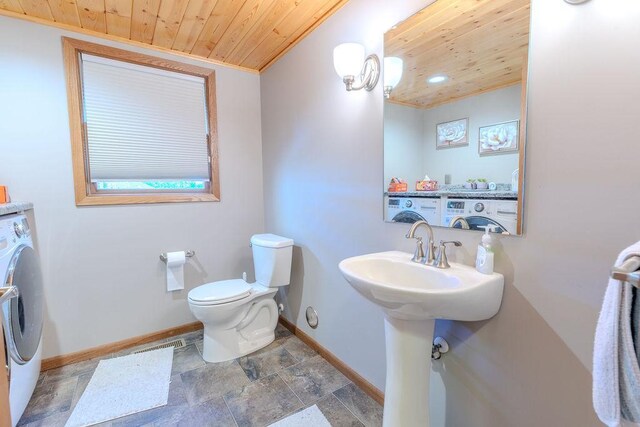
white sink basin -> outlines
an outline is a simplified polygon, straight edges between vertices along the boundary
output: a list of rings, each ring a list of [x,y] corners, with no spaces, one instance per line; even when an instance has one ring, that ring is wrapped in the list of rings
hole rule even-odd
[[[441,269],[412,262],[412,255],[404,252],[392,251],[353,257],[340,262],[339,267],[346,280],[363,296],[381,307],[385,313],[386,361],[387,365],[383,427],[429,427],[429,394],[430,358],[434,333],[435,319],[473,321],[489,319],[497,313],[501,303],[505,277],[497,273],[487,275],[479,273],[472,267],[452,262],[450,269]]]
[[[504,278],[501,274],[486,275],[478,272],[472,267],[452,262],[450,269],[440,269],[411,261],[412,255],[404,252],[392,251],[353,257],[343,260],[339,265],[340,270],[350,284],[365,297],[383,308],[388,315],[400,319],[444,319],[468,321],[484,320],[492,317],[498,312],[502,298]]]

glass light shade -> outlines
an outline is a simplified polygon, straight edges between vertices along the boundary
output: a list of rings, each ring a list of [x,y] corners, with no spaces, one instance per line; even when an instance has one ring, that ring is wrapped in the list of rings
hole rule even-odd
[[[336,72],[341,78],[345,76],[355,76],[360,74],[365,58],[365,47],[357,43],[344,43],[335,47],[333,52],[334,66]]]
[[[384,87],[388,87],[395,88],[400,81],[402,77],[403,69],[403,59],[396,57],[384,57]]]

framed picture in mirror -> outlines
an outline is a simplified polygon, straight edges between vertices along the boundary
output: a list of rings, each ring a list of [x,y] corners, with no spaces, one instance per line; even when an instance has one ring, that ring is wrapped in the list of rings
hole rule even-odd
[[[436,149],[441,149],[459,147],[468,145],[468,118],[465,118],[437,124],[436,129]]]
[[[501,154],[518,153],[519,149],[519,120],[514,120],[506,122],[480,127],[479,130],[478,151],[480,156]]]

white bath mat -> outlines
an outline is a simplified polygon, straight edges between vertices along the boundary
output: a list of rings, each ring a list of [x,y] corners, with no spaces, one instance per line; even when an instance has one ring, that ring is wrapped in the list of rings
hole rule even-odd
[[[100,361],[90,381],[67,422],[65,427],[84,427],[165,405],[167,405],[173,357],[173,347],[110,359]]]
[[[289,416],[269,426],[270,427],[298,427],[302,426],[309,427],[331,427],[331,425],[316,405],[313,406]]]

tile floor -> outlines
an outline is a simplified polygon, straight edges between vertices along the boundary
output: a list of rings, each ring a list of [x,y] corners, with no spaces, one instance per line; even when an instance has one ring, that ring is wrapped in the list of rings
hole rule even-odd
[[[291,414],[316,404],[332,426],[382,426],[382,408],[319,355],[279,324],[274,342],[258,352],[232,361],[214,364],[204,362],[201,356],[202,346],[202,330],[173,338],[184,338],[188,346],[174,351],[171,383],[167,405],[107,422],[100,426],[211,426],[222,427],[267,426]],[[99,361],[95,359],[66,366],[42,373],[33,396],[18,425],[31,427],[40,426],[63,426],[88,383]],[[151,343],[107,356],[112,357],[121,356],[155,344]]]

